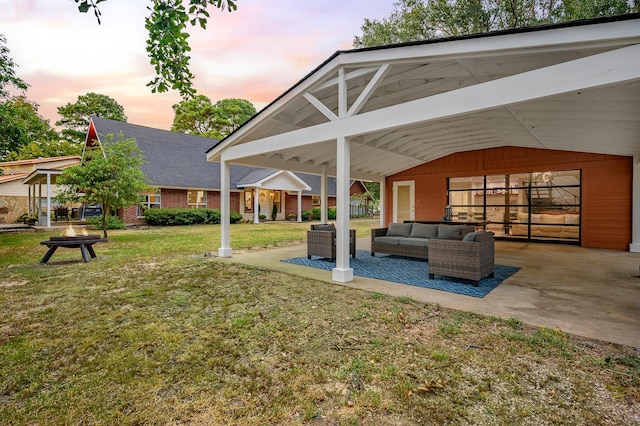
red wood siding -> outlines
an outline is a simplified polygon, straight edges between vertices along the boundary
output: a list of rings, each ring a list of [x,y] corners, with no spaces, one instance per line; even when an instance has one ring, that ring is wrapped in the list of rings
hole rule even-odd
[[[627,250],[631,241],[632,201],[632,178],[633,166],[631,157],[513,147],[503,147],[453,154],[418,166],[388,177],[386,183],[386,198],[385,207],[388,219],[392,217],[393,189],[393,182],[415,180],[415,219],[432,220],[441,220],[447,201],[447,178],[496,174],[509,174],[551,170],[582,170],[582,205],[581,216],[582,228],[581,243],[583,247]]]

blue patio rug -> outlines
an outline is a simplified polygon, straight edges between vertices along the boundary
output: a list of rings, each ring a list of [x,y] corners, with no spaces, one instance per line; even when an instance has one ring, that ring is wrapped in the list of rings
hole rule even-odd
[[[436,275],[432,281],[428,277],[428,262],[424,260],[397,256],[393,255],[377,254],[373,258],[369,251],[357,250],[356,259],[350,258],[350,265],[353,269],[354,275],[421,287],[481,298],[485,296],[507,278],[517,272],[521,268],[509,266],[495,265],[494,278],[484,277],[479,283],[478,287],[473,286],[471,281],[467,280]],[[316,257],[309,259],[306,256],[282,260],[284,262],[326,270],[332,270],[335,266],[335,262],[328,259]]]

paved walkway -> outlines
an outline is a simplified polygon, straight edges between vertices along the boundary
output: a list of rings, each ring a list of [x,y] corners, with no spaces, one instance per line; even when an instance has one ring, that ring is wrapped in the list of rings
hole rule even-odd
[[[279,260],[306,255],[306,246],[289,247],[256,252],[246,252],[234,251],[233,258],[219,259],[283,272],[364,290],[378,292],[396,296],[408,296],[426,302],[439,304],[444,307],[473,312],[505,318],[516,318],[530,325],[558,328],[565,332],[581,336],[640,348],[640,253],[585,248],[564,245],[498,241],[496,245],[496,264],[520,266],[522,269],[506,280],[483,299],[356,276],[353,282],[343,284],[331,281],[331,272],[282,262]],[[359,250],[370,250],[369,239],[358,239],[357,246]]]

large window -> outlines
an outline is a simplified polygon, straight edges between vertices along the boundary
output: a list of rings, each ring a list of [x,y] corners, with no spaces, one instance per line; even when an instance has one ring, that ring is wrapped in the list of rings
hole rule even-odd
[[[159,189],[155,189],[145,193],[140,193],[140,200],[137,211],[137,215],[140,217],[144,216],[144,211],[149,208],[161,208],[161,193]]]
[[[254,196],[254,192],[251,190],[245,190],[244,193],[244,208],[245,212],[253,212]]]
[[[578,241],[580,233],[580,209],[581,177],[579,169],[570,171],[550,171],[503,175],[493,175],[457,178],[450,178],[448,188],[449,202],[453,215],[453,220],[485,220],[490,223],[486,227],[497,235],[513,238]]]
[[[207,208],[207,192],[203,190],[187,190],[187,206],[190,208]]]

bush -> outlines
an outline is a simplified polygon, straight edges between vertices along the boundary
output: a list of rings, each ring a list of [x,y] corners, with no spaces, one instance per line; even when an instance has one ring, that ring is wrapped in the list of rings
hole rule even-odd
[[[303,221],[311,220],[310,219],[311,211],[309,210],[302,210],[301,213],[301,217]]]
[[[320,219],[321,217],[321,209],[318,207],[313,207],[311,211],[314,220],[315,219]]]
[[[145,219],[148,225],[155,226],[170,226],[200,224],[220,224],[220,209],[202,209],[180,208],[173,208],[171,209],[149,209],[145,210]],[[242,219],[242,215],[237,212],[231,211],[230,216],[230,223],[237,223]]]
[[[337,208],[334,206],[328,208],[328,219],[331,220],[335,220],[337,215]]]
[[[107,215],[105,223],[106,223],[106,229],[124,229],[127,227],[119,216]],[[96,229],[102,229],[102,220],[101,216],[95,216],[87,219],[87,223],[88,227]]]

